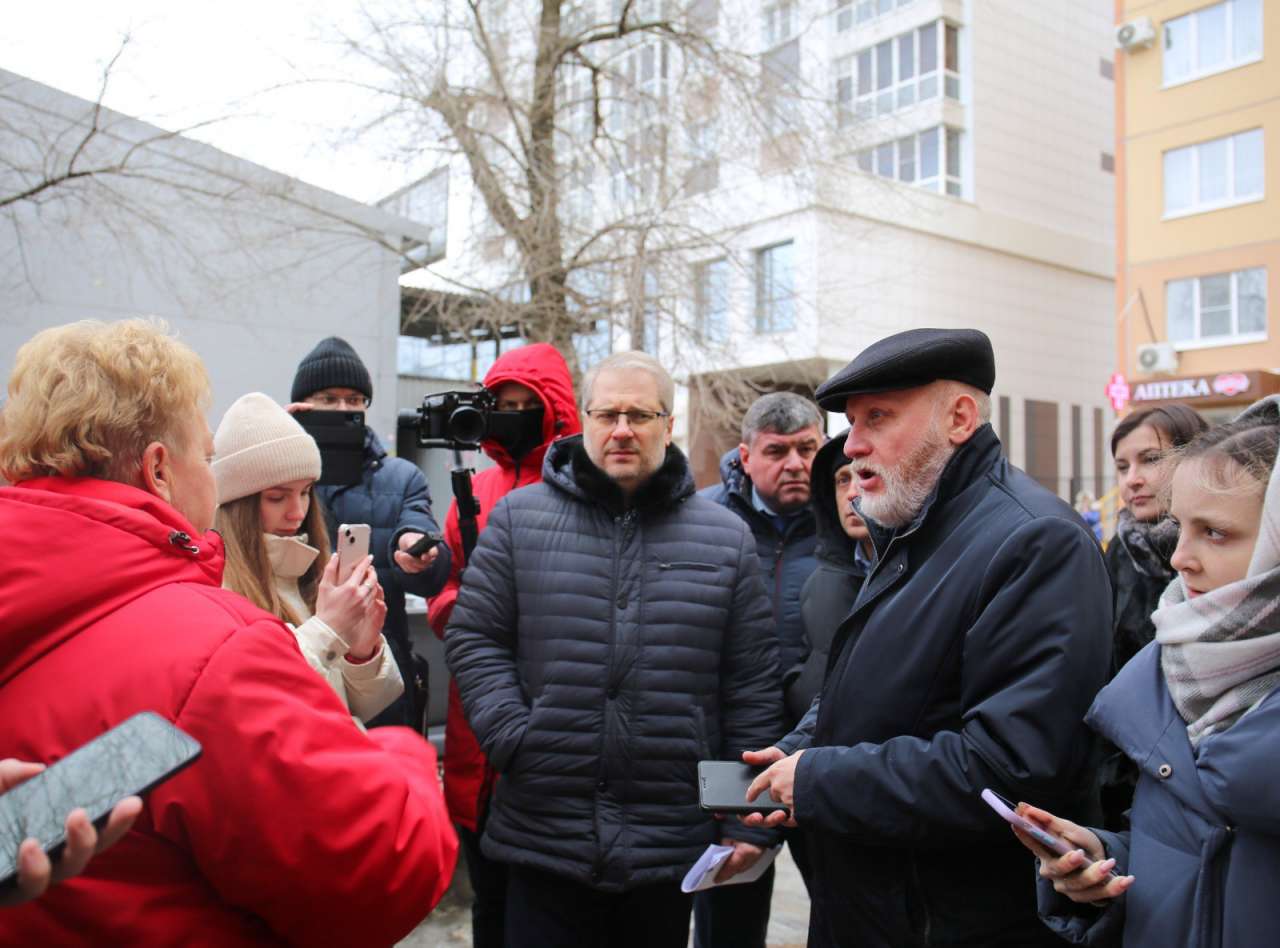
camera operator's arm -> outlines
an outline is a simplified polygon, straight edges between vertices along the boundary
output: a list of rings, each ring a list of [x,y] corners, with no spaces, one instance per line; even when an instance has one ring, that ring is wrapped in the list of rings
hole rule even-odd
[[[448,577],[443,588],[428,604],[428,623],[437,636],[442,640],[459,593],[462,565],[462,544],[458,521],[457,502],[453,501],[450,506],[446,516],[444,532],[444,543],[448,546],[451,559]]]
[[[65,825],[66,846],[55,865],[35,839],[26,839],[20,844],[16,862],[18,870],[16,887],[0,895],[0,906],[12,906],[39,897],[52,884],[80,874],[94,855],[113,845],[129,831],[142,808],[142,800],[136,796],[129,796],[115,805],[100,836],[83,809],[73,810],[67,817]],[[0,793],[6,792],[46,769],[43,764],[6,759],[0,761]]]
[[[430,496],[426,480],[421,471],[405,461],[408,472],[404,485],[404,493],[395,530],[392,535],[388,556],[400,571],[399,584],[407,592],[426,597],[434,596],[443,586],[448,576],[451,557],[447,548],[442,543],[420,557],[412,557],[405,551],[427,533],[439,533],[439,528],[432,514]]]

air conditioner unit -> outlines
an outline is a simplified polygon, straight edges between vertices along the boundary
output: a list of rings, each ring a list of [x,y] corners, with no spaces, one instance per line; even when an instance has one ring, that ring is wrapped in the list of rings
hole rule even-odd
[[[1137,354],[1137,363],[1142,372],[1150,374],[1176,371],[1178,366],[1178,353],[1171,343],[1163,342],[1138,346]]]
[[[1118,26],[1115,33],[1116,48],[1128,50],[1151,46],[1156,36],[1155,26],[1149,17],[1141,17]]]

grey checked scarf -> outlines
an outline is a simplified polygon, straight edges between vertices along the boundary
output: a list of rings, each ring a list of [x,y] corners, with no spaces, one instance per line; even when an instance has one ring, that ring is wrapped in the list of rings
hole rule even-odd
[[[1280,464],[1272,472],[1265,494],[1259,535],[1245,578],[1188,601],[1181,575],[1165,590],[1152,617],[1161,650],[1162,667],[1174,705],[1187,723],[1188,736],[1194,748],[1207,736],[1227,729],[1280,684]],[[1252,405],[1239,418],[1256,415],[1280,425],[1280,396],[1271,396]]]

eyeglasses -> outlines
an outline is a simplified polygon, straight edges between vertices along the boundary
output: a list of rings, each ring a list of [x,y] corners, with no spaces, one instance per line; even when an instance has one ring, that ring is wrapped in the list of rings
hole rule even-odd
[[[324,409],[336,409],[344,407],[356,410],[363,410],[368,407],[369,399],[363,395],[344,396],[327,393],[318,393],[312,397],[311,401]]]
[[[648,426],[660,418],[670,417],[670,413],[663,411],[637,410],[588,409],[584,412],[593,423],[602,427],[612,428],[616,426],[621,418],[625,418],[629,427],[634,429]]]

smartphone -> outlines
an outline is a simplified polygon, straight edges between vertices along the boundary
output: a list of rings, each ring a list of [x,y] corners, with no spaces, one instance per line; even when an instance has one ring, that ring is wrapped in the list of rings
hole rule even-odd
[[[338,583],[345,583],[356,567],[369,553],[371,529],[367,524],[341,524],[338,531],[337,551],[339,556],[338,571]]]
[[[995,811],[1009,823],[1018,828],[1055,854],[1061,856],[1081,848],[1054,834],[1017,813],[1015,804],[989,788],[982,790],[981,796]],[[1108,874],[1114,877],[1118,874],[1113,870]]]
[[[360,483],[363,477],[365,428],[365,413],[360,411],[307,410],[297,412],[293,417],[315,439],[321,455],[321,474],[317,483],[323,485],[352,485]]]
[[[72,810],[83,807],[94,824],[101,828],[113,807],[124,797],[143,794],[193,763],[203,751],[199,743],[156,713],[142,711],[80,747],[29,780],[0,795],[0,888],[15,886],[17,875],[16,859],[20,844],[27,838],[35,838],[47,854],[56,858],[65,845],[65,820]]]
[[[698,766],[698,782],[700,807],[705,811],[734,814],[788,812],[788,808],[771,799],[766,794],[749,803],[746,799],[746,792],[753,780],[766,768],[733,761],[699,761]]]
[[[429,532],[405,551],[409,556],[418,557],[423,555],[443,541],[443,535]]]

